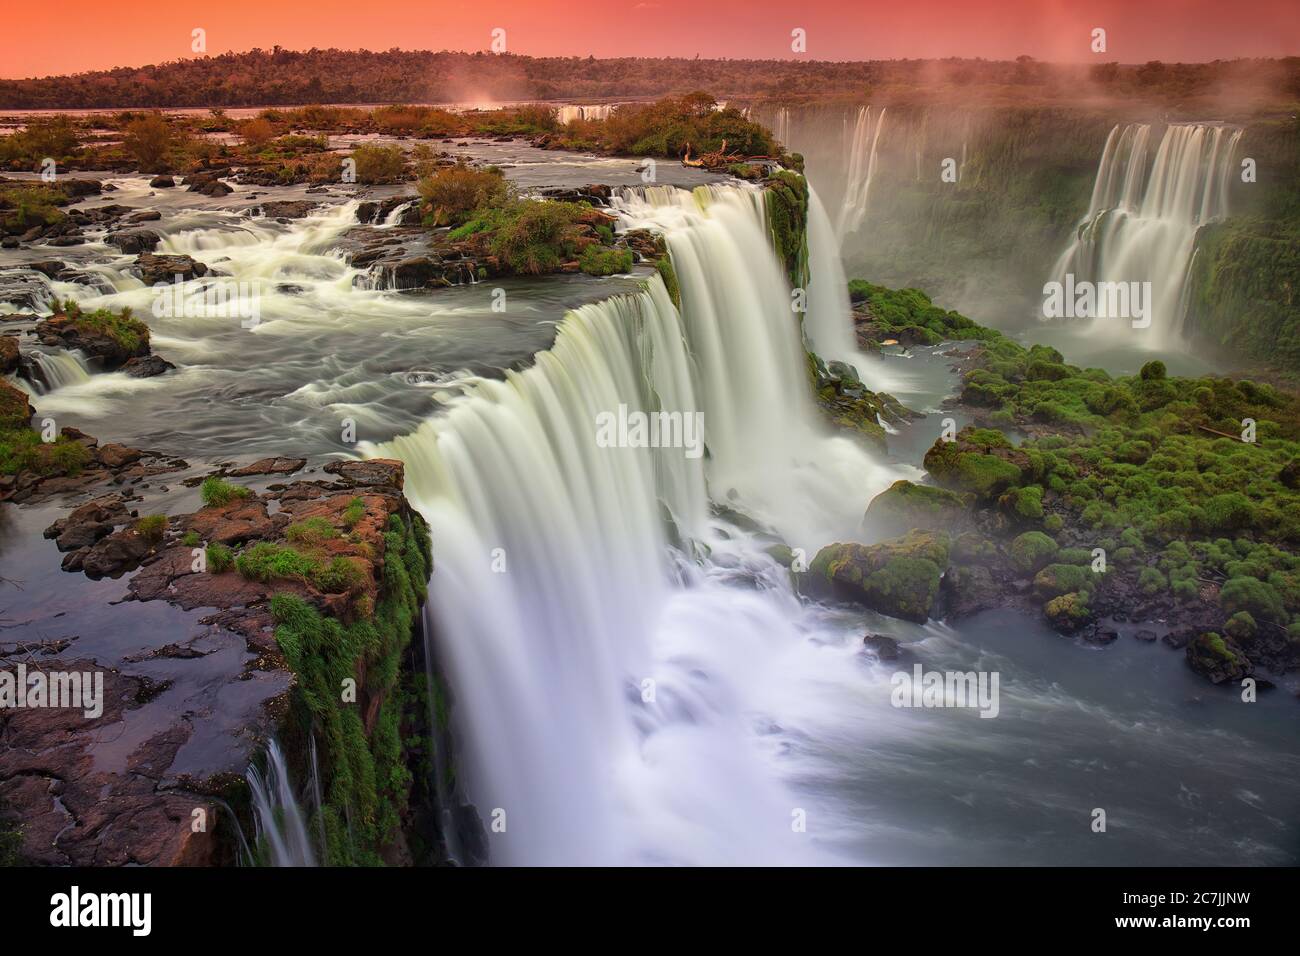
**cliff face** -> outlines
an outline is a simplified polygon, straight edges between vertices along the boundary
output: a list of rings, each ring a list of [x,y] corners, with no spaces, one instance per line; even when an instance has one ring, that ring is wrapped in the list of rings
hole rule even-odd
[[[403,862],[409,857],[401,830],[411,814],[412,755],[403,744],[404,720],[425,740],[427,707],[409,706],[425,679],[422,655],[408,655],[431,568],[428,528],[405,499],[400,461],[328,462],[317,477],[269,485],[263,492],[211,476],[203,483],[205,504],[192,513],[133,519],[131,493],[116,491],[140,465],[133,461],[82,474],[101,481],[78,490],[94,497],[54,520],[45,533],[64,556],[65,588],[82,589],[83,576],[115,578],[139,568],[125,584],[134,647],[161,615],[169,643],[138,653],[84,655],[79,638],[9,642],[0,647],[8,673],[78,673],[103,682],[102,713],[46,705],[7,708],[0,717],[0,846],[12,861],[52,865],[218,865],[239,861],[242,833],[255,859],[261,859],[244,771],[269,736],[285,740],[292,780],[308,781],[311,738],[315,737],[322,802],[309,810],[312,833],[326,833],[325,863]],[[301,459],[267,459],[236,471],[254,481],[307,467]],[[100,459],[93,438],[78,437]]]

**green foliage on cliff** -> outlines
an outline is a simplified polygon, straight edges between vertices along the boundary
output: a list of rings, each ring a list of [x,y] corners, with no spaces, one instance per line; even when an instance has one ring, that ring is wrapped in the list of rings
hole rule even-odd
[[[778,258],[786,268],[792,287],[805,288],[808,275],[807,224],[808,190],[807,181],[802,175],[783,169],[767,180],[765,194],[768,216],[773,242]]]
[[[381,853],[397,836],[411,778],[402,760],[400,661],[412,634],[432,566],[427,528],[416,513],[405,519],[394,515],[385,534],[384,577],[374,612],[347,623],[325,616],[296,596],[281,594],[271,599],[276,641],[297,678],[294,703],[304,733],[315,733],[321,746],[322,821],[309,820],[309,833],[322,823],[326,836],[325,862],[331,865],[381,865]],[[348,680],[357,681],[357,701],[344,702],[344,689]]]

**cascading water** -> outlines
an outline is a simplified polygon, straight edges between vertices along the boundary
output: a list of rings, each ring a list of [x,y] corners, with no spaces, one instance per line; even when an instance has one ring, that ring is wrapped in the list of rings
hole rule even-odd
[[[615,197],[624,225],[662,230],[682,292],[680,313],[657,275],[641,291],[579,308],[565,317],[552,347],[529,370],[479,385],[467,398],[410,434],[366,450],[406,461],[408,494],[429,520],[435,555],[427,631],[439,644],[466,724],[469,791],[492,831],[491,859],[506,863],[812,863],[826,851],[791,826],[792,814],[809,805],[784,780],[782,712],[799,655],[817,655],[806,610],[791,590],[788,575],[765,551],[775,540],[711,516],[710,500],[744,511],[810,556],[822,543],[853,536],[868,499],[899,475],[876,464],[855,443],[823,433],[816,420],[787,281],[769,243],[761,192],[729,186],[685,191],[654,186]],[[704,414],[706,457],[689,457],[683,448],[598,447],[597,417],[622,407],[632,412]]]
[[[1151,159],[1152,127],[1143,123],[1113,127],[1102,155],[1088,212],[1054,269],[1053,278],[1064,285],[1070,275],[1073,282],[1150,283],[1149,314],[1138,321],[1151,323],[1145,329],[1123,320],[1128,317],[1097,317],[1095,322],[1152,347],[1168,348],[1179,343],[1186,306],[1184,291],[1198,231],[1204,225],[1228,214],[1228,182],[1242,130],[1210,124],[1180,124],[1167,127]]]
[[[24,354],[25,359],[31,366],[21,372],[15,384],[33,396],[42,396],[58,389],[88,382],[91,376],[84,353],[77,350],[48,351],[34,348]]]
[[[264,772],[254,765],[249,767],[246,777],[250,787],[256,830],[254,846],[265,848],[270,865],[281,867],[317,865],[315,852],[308,836],[304,818],[293,789],[284,756],[276,739],[268,742],[265,754],[266,767]]]
[[[836,232],[841,239],[847,235],[858,231],[866,217],[870,190],[877,168],[879,139],[884,126],[886,108],[881,108],[874,118],[870,107],[864,106],[859,109],[850,132],[846,121],[845,129],[846,161],[846,188],[837,223]]]

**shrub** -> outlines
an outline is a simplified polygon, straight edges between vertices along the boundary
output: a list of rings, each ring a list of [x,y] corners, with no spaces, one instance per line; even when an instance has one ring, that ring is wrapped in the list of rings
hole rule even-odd
[[[221,573],[230,568],[234,560],[231,550],[221,543],[214,542],[206,547],[206,564],[209,570],[215,573]]]
[[[494,168],[482,170],[471,167],[463,159],[454,166],[442,168],[418,180],[416,187],[419,194],[430,207],[430,224],[437,226],[451,225],[458,226],[467,221],[471,212],[498,202],[506,196],[506,182],[500,171]]]
[[[218,506],[224,506],[237,499],[249,497],[252,493],[250,489],[228,482],[216,475],[212,475],[204,479],[200,489],[200,497],[205,507]]]
[[[1138,587],[1144,594],[1153,595],[1162,591],[1168,587],[1168,582],[1163,573],[1156,568],[1148,566],[1143,568],[1139,574]]]
[[[630,272],[633,264],[632,252],[627,249],[619,249],[593,244],[584,249],[578,263],[583,273],[595,276],[605,276]]]
[[[356,168],[356,178],[359,183],[368,184],[390,183],[400,181],[405,174],[406,163],[404,153],[399,146],[386,146],[374,144],[363,144],[355,148],[352,155]]]
[[[167,524],[167,516],[160,514],[156,514],[141,517],[135,522],[134,529],[142,538],[151,543],[156,543],[162,540]]]
[[[327,540],[337,537],[337,532],[331,523],[322,516],[314,516],[290,525],[285,530],[285,537],[292,542],[310,545],[318,545]]]
[[[1247,640],[1255,636],[1257,626],[1253,617],[1248,611],[1240,611],[1233,614],[1225,624],[1225,633],[1239,642]]]
[[[1249,612],[1253,618],[1285,624],[1288,618],[1281,599],[1277,592],[1271,585],[1252,577],[1234,577],[1225,582],[1220,591],[1219,600],[1224,610],[1230,614],[1240,611]]]

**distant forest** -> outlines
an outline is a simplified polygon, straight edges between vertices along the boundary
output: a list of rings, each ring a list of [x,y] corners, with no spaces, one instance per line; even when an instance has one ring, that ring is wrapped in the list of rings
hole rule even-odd
[[[760,60],[653,58],[539,58],[506,54],[390,50],[385,52],[326,50],[292,51],[278,48],[42,79],[0,80],[0,109],[283,106],[328,103],[336,104],[636,98],[707,89],[720,98],[791,100],[832,97],[858,98],[914,90],[995,90],[1002,98],[1069,99],[1082,93],[1176,100],[1218,95],[1249,87],[1253,103],[1285,104],[1300,99],[1300,58],[1221,61],[1205,64],[1048,64],[1023,56],[1012,62],[956,59],[841,62],[806,60]]]

